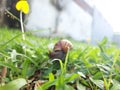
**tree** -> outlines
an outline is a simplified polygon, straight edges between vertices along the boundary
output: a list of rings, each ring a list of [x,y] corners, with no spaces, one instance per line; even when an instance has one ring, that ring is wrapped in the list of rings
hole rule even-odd
[[[5,17],[4,13],[5,15],[6,2],[8,0],[0,0],[0,27],[5,25],[5,22],[4,15]]]

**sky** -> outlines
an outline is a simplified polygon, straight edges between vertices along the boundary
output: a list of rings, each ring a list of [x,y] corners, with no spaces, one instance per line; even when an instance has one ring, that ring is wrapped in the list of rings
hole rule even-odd
[[[100,9],[99,10],[102,14],[112,27],[114,32],[117,32],[115,33],[119,32],[120,34],[120,0],[92,0],[96,8]]]

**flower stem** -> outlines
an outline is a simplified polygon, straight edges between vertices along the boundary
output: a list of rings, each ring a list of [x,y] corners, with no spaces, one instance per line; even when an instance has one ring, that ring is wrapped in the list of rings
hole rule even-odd
[[[21,26],[22,36],[23,40],[25,40],[25,33],[23,25],[23,22],[22,11],[20,11],[20,22]]]

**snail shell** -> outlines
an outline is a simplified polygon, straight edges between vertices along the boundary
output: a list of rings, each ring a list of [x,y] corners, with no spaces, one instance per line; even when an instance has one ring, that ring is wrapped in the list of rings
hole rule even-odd
[[[56,51],[62,51],[66,53],[67,53],[68,49],[70,49],[68,50],[72,49],[73,45],[72,44],[69,40],[64,39],[59,41],[55,44],[55,45],[53,50]]]

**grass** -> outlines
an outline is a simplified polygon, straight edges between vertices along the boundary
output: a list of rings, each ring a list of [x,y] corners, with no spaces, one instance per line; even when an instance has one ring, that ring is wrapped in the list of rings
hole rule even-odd
[[[52,38],[38,37],[34,36],[30,33],[27,32],[26,39],[25,41],[22,40],[21,33],[19,30],[14,30],[5,28],[1,28],[0,31],[1,35],[0,36],[0,61],[1,73],[3,67],[7,67],[7,74],[5,78],[1,78],[1,85],[0,90],[6,90],[10,87],[12,87],[12,89],[10,90],[16,90],[20,89],[25,90],[24,88],[27,88],[27,90],[58,90],[88,90],[86,89],[93,90],[119,90],[120,84],[120,49],[108,42],[106,38],[100,42],[99,41],[97,46],[92,46],[92,45],[79,42],[69,39],[73,44],[74,48],[70,51],[66,57],[65,63],[64,63],[60,60],[59,59],[59,64],[55,59],[54,61],[48,58],[48,46],[53,43],[53,44],[59,40],[59,38]],[[36,87],[35,87],[31,89],[31,87],[34,83],[38,86]],[[39,83],[35,83],[38,82],[39,80]],[[19,84],[22,83],[23,81],[23,84]],[[28,85],[30,84],[31,86]]]

